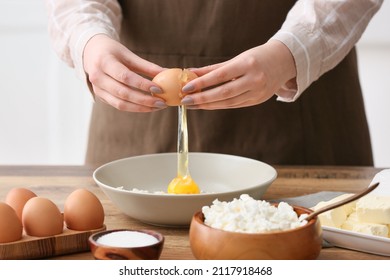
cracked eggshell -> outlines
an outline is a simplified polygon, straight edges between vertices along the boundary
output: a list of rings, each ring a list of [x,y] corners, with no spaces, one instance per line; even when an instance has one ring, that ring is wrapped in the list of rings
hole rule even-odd
[[[190,81],[198,77],[195,73],[187,69],[176,68],[172,68],[163,71],[156,75],[152,81],[159,85],[162,89],[164,93],[158,94],[152,94],[155,96],[161,98],[165,101],[167,105],[172,106],[179,106],[183,97],[187,95],[181,91],[184,85],[185,85]]]

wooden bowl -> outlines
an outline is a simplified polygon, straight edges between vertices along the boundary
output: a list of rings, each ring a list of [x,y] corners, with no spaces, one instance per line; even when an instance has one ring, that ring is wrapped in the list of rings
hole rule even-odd
[[[319,220],[315,218],[310,221],[305,225],[294,229],[289,230],[265,233],[243,233],[233,232],[212,228],[204,224],[204,214],[200,211],[193,216],[190,226],[190,231],[189,236],[191,249],[193,254],[197,259],[228,260],[237,259],[246,260],[250,259],[265,260],[310,259],[316,259],[321,251],[322,245],[322,231]],[[310,209],[293,205],[295,212],[299,215],[313,212]]]
[[[120,229],[116,230],[110,230],[99,232],[90,236],[88,240],[91,251],[95,259],[100,260],[158,260],[161,254],[163,248],[164,240],[164,236],[156,231],[146,230],[139,230]],[[142,233],[152,235],[159,241],[151,245],[143,246],[126,246],[124,243],[123,247],[121,246],[111,246],[102,244],[97,240],[104,235],[120,231],[126,231]]]

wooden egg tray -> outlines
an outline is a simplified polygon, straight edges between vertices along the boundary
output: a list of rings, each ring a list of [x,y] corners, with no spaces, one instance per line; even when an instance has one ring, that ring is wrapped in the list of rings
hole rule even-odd
[[[62,234],[46,237],[35,237],[24,234],[23,235],[22,239],[14,242],[0,243],[0,259],[8,260],[25,259],[39,259],[68,254],[87,251],[89,250],[88,237],[95,233],[106,229],[106,225],[99,229],[84,231],[77,231],[68,229],[65,225]]]

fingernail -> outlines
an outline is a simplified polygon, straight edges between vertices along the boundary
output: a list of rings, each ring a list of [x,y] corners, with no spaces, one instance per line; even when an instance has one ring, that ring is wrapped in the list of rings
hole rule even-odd
[[[187,93],[194,91],[195,87],[191,84],[187,84],[182,88],[182,92]]]
[[[162,89],[158,87],[154,86],[151,86],[149,90],[150,90],[151,93],[155,94],[159,94],[163,93]]]
[[[181,104],[186,105],[190,105],[194,104],[194,102],[192,98],[193,97],[187,96],[186,96],[181,100]]]
[[[159,100],[155,102],[154,105],[155,107],[162,108],[167,107],[167,104],[164,102]]]

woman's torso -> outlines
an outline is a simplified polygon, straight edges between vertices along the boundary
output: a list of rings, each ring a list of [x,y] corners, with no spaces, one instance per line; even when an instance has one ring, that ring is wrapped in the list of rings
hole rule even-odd
[[[358,77],[355,51],[353,50],[337,67],[324,75],[317,81],[294,103],[279,102],[274,98],[260,105],[239,109],[231,109],[210,111],[192,110],[188,112],[189,140],[189,150],[193,152],[211,152],[233,154],[257,159],[272,164],[319,164],[372,165],[372,158],[369,134]],[[175,0],[168,1],[152,0],[121,1],[124,18],[122,26],[122,42],[132,51],[144,58],[165,67],[197,67],[225,61],[248,49],[264,43],[280,28],[289,10],[296,1],[217,0],[197,1]],[[135,113],[121,112],[97,100],[93,111],[87,157],[87,162],[96,164],[135,155],[176,151],[177,123],[177,108],[173,107],[152,113]]]

